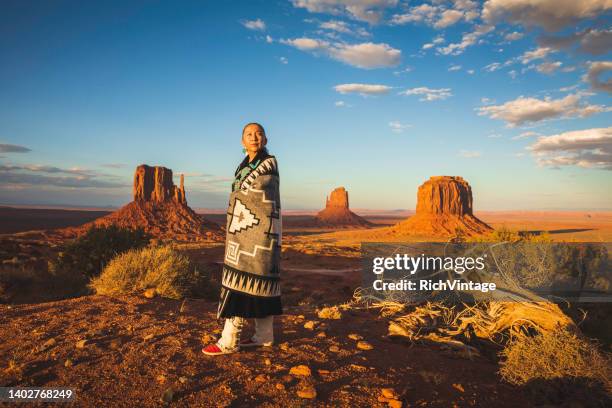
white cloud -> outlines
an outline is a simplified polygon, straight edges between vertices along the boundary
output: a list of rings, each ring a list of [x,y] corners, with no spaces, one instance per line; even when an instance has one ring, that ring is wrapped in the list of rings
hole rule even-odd
[[[448,27],[456,23],[463,18],[464,14],[460,11],[451,9],[445,11],[441,13],[440,18],[434,23],[434,27],[439,29]]]
[[[392,121],[388,123],[388,124],[392,132],[397,133],[402,133],[407,129],[413,126],[409,124],[402,124],[401,122],[397,121]]]
[[[403,74],[408,73],[413,71],[413,68],[409,66],[407,66],[403,69],[401,69],[397,71],[394,71],[393,74],[398,76]]]
[[[608,79],[605,81],[600,80],[600,75],[605,72],[612,70],[612,61],[598,61],[596,62],[590,62],[588,72],[582,77],[583,81],[590,83],[591,87],[595,90],[606,91],[604,92],[612,93],[612,79]]]
[[[476,72],[472,69],[470,69],[466,71],[468,74],[472,75]]]
[[[596,16],[603,11],[608,10],[612,7],[610,0],[487,0],[483,6],[482,17],[484,21],[491,23],[502,20],[530,27],[540,26],[549,31],[557,31],[579,20]]]
[[[385,9],[397,6],[398,0],[290,0],[295,7],[300,8],[304,8],[310,12],[315,13],[326,13],[334,15],[347,15],[354,19],[371,23],[378,23],[381,19]]]
[[[527,64],[533,60],[545,58],[547,55],[555,51],[551,48],[547,47],[540,47],[531,51],[527,51],[519,58],[523,64]]]
[[[477,108],[479,115],[506,121],[508,127],[512,127],[528,123],[539,122],[545,120],[556,118],[585,117],[602,112],[608,111],[611,109],[598,105],[590,105],[587,103],[581,103],[582,94],[576,93],[560,99],[552,99],[548,97],[542,100],[535,98],[522,96],[514,100],[505,103],[501,105],[494,105]]]
[[[395,66],[400,63],[401,51],[393,48],[384,43],[377,44],[369,42],[354,45],[338,44],[329,51],[333,58],[353,66],[366,69],[388,67]]]
[[[516,32],[509,33],[504,36],[505,40],[510,41],[515,41],[520,39],[523,38],[524,34],[524,33],[514,31]]]
[[[612,49],[612,29],[602,30],[588,28],[581,31],[572,33],[564,36],[547,36],[545,35],[538,37],[538,43],[544,46],[550,47],[558,50],[563,49],[570,49],[576,46],[577,50],[582,53],[594,55],[603,55]]]
[[[459,155],[460,156],[464,158],[476,158],[481,157],[482,153],[479,151],[460,150]]]
[[[267,43],[272,43],[274,41],[272,37],[270,35],[266,35],[265,39]]]
[[[551,74],[562,66],[562,64],[559,60],[554,62],[545,62],[540,64],[536,66],[536,70],[541,73],[547,74]]]
[[[371,84],[349,83],[345,84],[336,85],[334,88],[335,91],[341,94],[357,93],[363,96],[370,95],[379,95],[388,94],[392,88],[385,85]]]
[[[344,21],[336,20],[332,20],[320,23],[319,27],[325,30],[335,31],[335,32],[352,35],[364,37],[370,36],[370,33],[362,27],[353,27]]]
[[[427,87],[418,87],[414,88],[408,89],[399,93],[401,95],[424,95],[418,100],[429,102],[437,100],[444,100],[452,96],[451,88],[431,89]]]
[[[488,33],[494,29],[494,26],[484,25],[480,25],[475,27],[475,31],[463,34],[461,42],[457,43],[452,43],[444,47],[438,47],[437,50],[440,54],[447,55],[459,55],[463,53],[465,49],[477,43],[480,38]]]
[[[281,57],[283,56],[279,57],[279,62],[283,64],[288,64],[288,59],[285,57]]]
[[[266,29],[266,25],[264,21],[258,18],[259,19],[253,20],[248,20],[242,21],[242,24],[247,28],[251,30],[254,30],[263,31]]]
[[[344,101],[339,100],[341,101],[337,101],[333,104],[337,107],[350,107],[352,106],[348,104]]]
[[[515,140],[526,138],[534,137],[536,136],[540,136],[540,134],[536,132],[532,131],[525,131],[527,132],[523,132],[516,136],[513,136],[512,139]]]
[[[543,136],[538,138],[536,142],[527,147],[536,158],[539,165],[548,167],[575,166],[586,168],[598,168],[612,170],[612,127],[605,128],[595,128],[566,132],[549,136]]]
[[[456,71],[461,70],[462,66],[460,65],[455,64],[451,64],[448,69],[448,71]]]
[[[401,59],[401,51],[390,46],[384,43],[373,43],[369,42],[356,44],[335,43],[331,43],[327,41],[303,37],[294,39],[285,40],[281,40],[281,43],[295,47],[303,51],[318,52],[322,52],[334,59],[356,67],[367,69],[390,67],[398,65]]]

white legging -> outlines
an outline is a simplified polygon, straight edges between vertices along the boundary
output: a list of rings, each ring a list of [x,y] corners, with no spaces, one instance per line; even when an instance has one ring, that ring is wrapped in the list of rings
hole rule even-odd
[[[225,319],[225,323],[221,337],[217,343],[219,347],[230,350],[234,350],[237,348],[240,341],[240,335],[244,326],[247,322],[247,318],[237,317],[234,317]],[[255,318],[255,333],[252,339],[254,342],[268,345],[273,343],[274,338],[273,331],[273,315],[262,318]]]

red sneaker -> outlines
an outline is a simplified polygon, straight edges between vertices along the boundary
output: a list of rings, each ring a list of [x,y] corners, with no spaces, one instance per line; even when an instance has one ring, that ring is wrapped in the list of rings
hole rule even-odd
[[[206,355],[214,356],[218,355],[229,354],[233,353],[236,351],[222,349],[216,344],[211,344],[207,346],[203,348],[202,347],[202,352]]]
[[[239,344],[240,347],[258,347],[260,346],[269,347],[273,345],[273,342],[265,342],[263,343],[254,341],[253,339],[249,339]]]

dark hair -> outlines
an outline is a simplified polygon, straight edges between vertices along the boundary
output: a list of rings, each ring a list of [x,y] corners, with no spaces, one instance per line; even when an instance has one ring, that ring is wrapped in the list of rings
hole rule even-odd
[[[244,126],[242,131],[242,135],[244,135],[244,133],[247,127],[252,126],[250,125],[255,125],[259,127],[263,132],[267,139],[267,137],[266,132],[263,126],[260,124],[256,122],[250,122]]]

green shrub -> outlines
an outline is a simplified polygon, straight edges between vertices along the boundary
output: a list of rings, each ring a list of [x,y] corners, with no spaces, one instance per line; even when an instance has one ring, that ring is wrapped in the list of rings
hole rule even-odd
[[[133,230],[112,225],[105,227],[93,227],[80,237],[68,244],[55,260],[50,263],[50,271],[67,271],[84,276],[88,279],[99,275],[106,264],[119,253],[136,248],[141,248],[147,245],[150,237],[141,229]]]
[[[190,264],[189,260],[186,256],[167,246],[129,250],[119,255],[111,260],[99,277],[92,279],[90,286],[97,294],[114,295],[140,293],[153,287],[156,293],[161,296],[174,299],[180,299],[191,294],[194,288],[198,286],[202,277]]]

